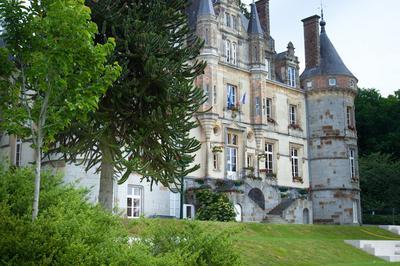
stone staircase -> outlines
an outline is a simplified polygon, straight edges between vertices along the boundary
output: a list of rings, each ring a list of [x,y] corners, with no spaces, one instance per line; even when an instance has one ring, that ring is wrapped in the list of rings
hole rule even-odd
[[[389,262],[400,262],[400,241],[384,240],[345,240],[345,243],[349,244],[366,252],[370,254],[385,260]]]
[[[289,224],[287,223],[289,222],[282,218],[282,214],[284,210],[288,208],[295,200],[293,199],[283,199],[280,204],[279,204],[270,211],[268,212],[266,217],[264,218],[263,223],[280,224]]]
[[[288,222],[279,215],[273,215],[267,214],[267,215],[262,222],[262,223],[277,224],[288,224]]]
[[[293,199],[283,199],[280,204],[279,204],[270,211],[269,210],[268,214],[273,215],[282,215],[283,211],[289,207],[295,200]]]
[[[381,225],[378,227],[389,231],[395,234],[400,235],[400,226],[388,225]]]

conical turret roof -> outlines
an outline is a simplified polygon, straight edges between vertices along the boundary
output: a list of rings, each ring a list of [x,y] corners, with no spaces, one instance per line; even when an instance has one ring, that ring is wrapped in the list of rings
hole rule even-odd
[[[256,6],[253,2],[251,5],[251,12],[250,19],[247,32],[250,34],[258,34],[262,35],[263,33],[263,31],[260,22]]]
[[[211,0],[200,0],[199,7],[197,14],[198,16],[207,15],[215,15],[215,14],[212,2]]]
[[[326,22],[322,19],[320,24],[321,28],[320,39],[320,63],[317,67],[305,69],[301,76],[302,79],[306,79],[318,75],[340,75],[349,76],[355,78],[355,77],[351,72],[346,66],[327,35],[325,28]]]

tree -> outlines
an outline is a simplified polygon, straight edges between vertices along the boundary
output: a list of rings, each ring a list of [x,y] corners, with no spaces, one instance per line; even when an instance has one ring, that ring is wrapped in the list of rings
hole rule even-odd
[[[88,111],[96,109],[100,98],[118,75],[120,67],[116,64],[106,64],[108,55],[112,53],[115,45],[112,40],[105,41],[103,45],[94,45],[94,38],[97,31],[96,25],[90,21],[90,9],[84,6],[83,1],[79,0],[67,0],[31,1],[27,4],[22,0],[3,0],[0,5],[0,15],[3,19],[2,23],[4,28],[3,37],[6,44],[1,50],[0,83],[0,111],[1,119],[0,130],[9,134],[13,134],[26,138],[31,137],[35,153],[35,185],[32,217],[34,221],[38,214],[42,151],[46,151],[53,144],[56,133],[74,121],[86,121]]]
[[[90,122],[85,124],[77,121],[58,136],[61,146],[53,152],[62,152],[66,161],[77,162],[80,157],[87,170],[94,168],[100,173],[100,181],[99,202],[105,209],[112,210],[113,188],[114,178],[120,177],[119,183],[124,183],[133,171],[142,175],[147,181],[161,183],[165,186],[174,186],[179,187],[181,178],[199,167],[190,165],[193,161],[193,153],[200,148],[200,143],[193,137],[189,137],[189,131],[197,126],[194,115],[204,100],[203,91],[194,87],[194,79],[203,72],[205,64],[196,60],[203,43],[192,34],[185,11],[187,0],[161,0],[139,1],[101,0],[86,2],[92,9],[92,19],[99,26],[101,33],[97,37],[98,43],[103,43],[109,37],[115,38],[117,45],[113,57],[122,67],[122,75],[113,85],[99,104],[99,109],[89,114]]]
[[[400,180],[399,176],[400,170],[400,162],[395,160],[389,155],[378,153],[374,153],[360,158],[359,162],[361,179],[360,180],[360,185],[362,192],[362,204],[365,209],[377,209],[392,208],[400,206]]]
[[[356,113],[356,121],[360,154],[364,155],[376,152],[391,154],[396,158],[400,159],[400,124],[396,122],[400,120],[400,91],[395,92],[395,94],[384,97],[375,89],[360,89],[355,101]]]
[[[214,192],[209,189],[200,189],[195,192],[197,203],[197,210],[196,219],[202,220],[223,221],[235,221],[236,216],[233,204],[230,201],[226,194],[220,192]]]

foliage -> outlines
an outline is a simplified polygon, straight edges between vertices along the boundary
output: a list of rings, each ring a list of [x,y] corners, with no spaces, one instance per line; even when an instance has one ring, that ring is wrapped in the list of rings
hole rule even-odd
[[[195,224],[188,223],[175,227],[163,227],[155,224],[140,238],[147,241],[130,241],[129,234],[123,220],[108,213],[98,206],[89,205],[85,200],[86,192],[62,185],[60,176],[53,176],[47,173],[43,176],[42,189],[40,204],[41,212],[35,222],[30,222],[30,215],[31,205],[25,203],[30,201],[34,190],[33,183],[34,175],[31,168],[13,168],[5,169],[0,165],[0,264],[26,265],[143,265],[239,265],[239,256],[233,251],[228,232],[221,231],[217,234],[205,231]],[[129,228],[137,229],[141,225],[135,224]]]
[[[395,215],[389,214],[385,215],[377,214],[373,215],[369,213],[363,213],[362,217],[363,221],[364,224],[383,225],[400,225],[400,215]]]
[[[148,181],[162,183],[165,187],[173,186],[180,187],[181,177],[199,168],[199,165],[193,165],[194,152],[200,148],[200,142],[189,135],[189,131],[197,126],[197,122],[192,118],[205,99],[202,90],[194,87],[194,79],[204,71],[205,63],[196,61],[203,43],[191,32],[185,12],[187,0],[171,0],[131,1],[113,0],[91,1],[86,3],[93,9],[92,18],[100,28],[101,33],[97,37],[98,43],[103,43],[108,36],[116,39],[117,45],[113,57],[122,67],[122,74],[99,104],[99,109],[90,114],[90,123],[75,123],[58,137],[61,144],[61,152],[65,153],[64,158],[70,162],[82,157],[87,169],[101,165],[99,169],[103,173],[101,179],[112,186],[114,171],[121,173],[119,183],[124,183],[132,171],[139,173]],[[100,198],[103,193],[103,182],[100,183]],[[109,173],[103,171],[107,167],[112,169]]]
[[[84,5],[82,0],[30,1],[28,6],[24,0],[5,0],[0,2],[0,15],[4,29],[1,36],[5,42],[5,48],[0,48],[0,58],[3,62],[0,66],[0,111],[1,115],[0,132],[17,135],[22,138],[31,138],[35,149],[36,167],[35,190],[33,201],[33,208],[32,219],[36,218],[38,210],[42,149],[46,150],[50,145],[54,144],[54,136],[74,120],[86,123],[87,112],[96,109],[99,99],[119,74],[119,66],[115,64],[107,64],[107,57],[112,51],[115,45],[113,41],[107,39],[103,45],[94,45],[94,38],[97,31],[96,25],[90,21],[90,10]]]
[[[375,153],[359,158],[360,176],[360,185],[362,192],[362,205],[364,209],[380,209],[400,206],[400,181],[399,177],[400,169],[400,161],[394,159],[388,155],[378,153]]]
[[[247,5],[240,0],[236,0],[238,1],[238,3],[240,10],[244,16],[248,19],[250,19],[250,15],[251,15],[247,7]]]
[[[361,155],[378,152],[382,153],[391,154],[396,158],[400,159],[400,123],[395,122],[400,120],[400,90],[387,97],[383,97],[377,89],[359,89],[358,94],[355,100],[356,114],[356,124],[358,136],[358,143],[359,151]]]
[[[196,218],[200,220],[223,221],[234,221],[236,216],[233,205],[229,200],[229,198],[223,193],[212,192],[211,190],[207,189],[204,189],[195,191],[196,200],[198,205],[196,211]]]
[[[232,230],[225,230],[213,231],[207,230],[197,222],[191,221],[183,221],[176,222],[172,221],[152,220],[142,219],[138,221],[134,221],[127,227],[145,227],[140,233],[136,232],[136,236],[146,243],[152,243],[150,251],[154,256],[178,257],[182,260],[180,264],[185,265],[241,265],[239,254],[234,250],[231,235],[236,231]]]

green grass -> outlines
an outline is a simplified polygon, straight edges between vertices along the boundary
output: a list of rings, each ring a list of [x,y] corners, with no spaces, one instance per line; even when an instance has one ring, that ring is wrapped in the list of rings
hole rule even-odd
[[[255,224],[244,224],[244,230],[234,236],[236,246],[239,252],[243,254],[243,258],[245,265],[346,265],[359,265],[386,264],[384,261],[361,251],[344,243],[346,239],[382,240],[391,239],[400,239],[391,233],[372,226],[365,227],[345,226],[300,225],[277,225]]]
[[[237,251],[241,254],[244,265],[346,265],[400,265],[400,263],[386,263],[385,261],[375,257],[344,243],[344,240],[400,240],[400,237],[374,226],[336,226],[314,225],[278,225],[251,223],[227,223],[205,222],[195,222],[200,223],[203,229],[217,231],[223,229],[232,231],[232,237]],[[130,229],[133,234],[140,234],[141,229],[138,223],[130,225]],[[167,220],[153,220],[161,226],[165,223],[175,223],[177,227],[181,221]],[[145,226],[142,222],[140,226]]]

